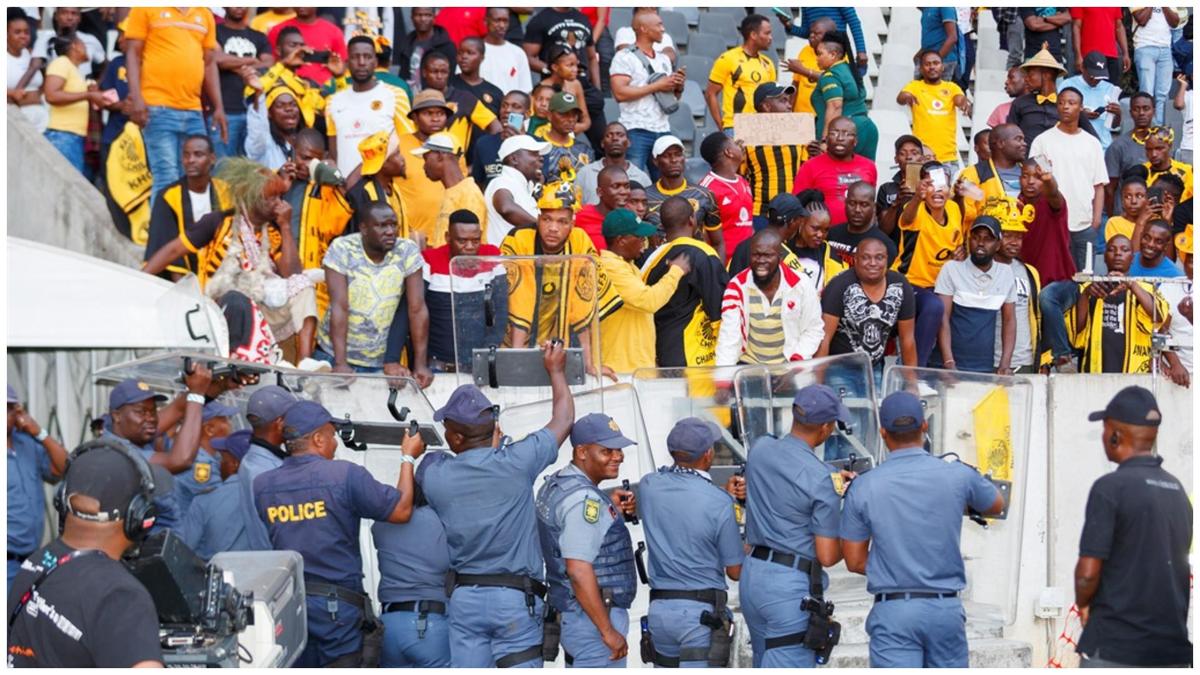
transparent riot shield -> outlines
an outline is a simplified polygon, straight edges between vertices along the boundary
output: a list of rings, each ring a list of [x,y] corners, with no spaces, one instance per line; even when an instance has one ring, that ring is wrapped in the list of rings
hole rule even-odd
[[[751,366],[740,368],[733,378],[738,413],[746,447],[752,450],[754,443],[763,436],[780,437],[791,431],[793,397],[797,391],[811,384],[824,384],[832,388],[851,412],[851,424],[839,425],[832,437],[816,450],[819,457],[830,463],[859,470],[872,466],[880,460],[880,446],[875,399],[875,382],[869,356],[858,352],[773,367]]]
[[[430,355],[436,369],[457,374],[459,384],[472,382],[486,390],[504,387],[537,388],[536,399],[550,398],[548,377],[542,365],[540,345],[549,340],[561,340],[568,349],[567,377],[572,386],[598,387],[602,384],[599,379],[601,358],[600,320],[620,307],[620,298],[591,255],[563,256],[459,256],[449,262],[447,275],[433,273],[426,299],[431,315]]]
[[[966,567],[967,587],[963,595],[970,613],[972,604],[1000,608],[1006,624],[1012,625],[1016,617],[1030,434],[1032,419],[1033,385],[1027,378],[891,366],[884,373],[883,390],[885,394],[900,390],[914,391],[921,399],[929,429],[927,441],[931,453],[951,461],[955,458],[975,468],[990,479],[1005,496],[1007,510],[997,518],[973,516],[963,524],[961,547]]]
[[[170,343],[189,350],[204,351],[223,355],[229,353],[229,341],[227,325],[219,307],[203,293],[196,277],[189,274],[177,282],[155,301],[163,337]]]

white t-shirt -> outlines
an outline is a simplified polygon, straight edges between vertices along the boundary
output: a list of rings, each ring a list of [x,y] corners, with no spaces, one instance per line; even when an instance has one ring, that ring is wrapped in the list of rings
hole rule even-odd
[[[1171,30],[1161,7],[1153,7],[1151,17],[1144,26],[1137,26],[1135,20],[1134,43],[1134,49],[1148,46],[1161,47],[1171,47]]]
[[[96,37],[86,32],[77,31],[76,35],[82,40],[86,48],[89,60],[76,66],[84,79],[91,77],[93,70],[93,64],[99,65],[106,60],[106,53],[104,48]],[[49,30],[43,30],[39,32],[31,51],[34,58],[46,59],[47,63],[60,54],[49,54],[51,37],[54,37],[54,32]]]
[[[624,46],[629,46],[635,44],[636,40],[636,34],[631,26],[625,26],[618,29],[614,37],[614,44],[616,49],[619,50]],[[664,32],[662,40],[653,44],[653,48],[655,52],[661,52],[669,48],[675,50],[676,46],[672,38],[669,33]]]
[[[1015,282],[1015,312],[1016,334],[1013,352],[1009,364],[1013,369],[1033,365],[1033,350],[1029,308],[1032,280],[1023,262],[1012,260],[1010,264]],[[1002,340],[1002,322],[997,320],[995,334],[994,366],[999,367],[1003,349]]]
[[[1193,325],[1178,311],[1178,306],[1182,299],[1191,293],[1191,284],[1163,284],[1160,288],[1162,296],[1168,302],[1171,318],[1167,331],[1169,338],[1168,344],[1175,348],[1180,360],[1189,373],[1193,373],[1193,360],[1192,356],[1193,338]]]
[[[193,221],[194,222],[211,212],[211,203],[209,191],[207,189],[201,192],[195,192],[188,189],[188,193]]]
[[[1091,226],[1092,221],[1094,186],[1108,184],[1108,177],[1102,149],[1099,140],[1081,130],[1070,136],[1056,126],[1036,136],[1029,150],[1029,158],[1044,157],[1050,161],[1053,174],[1067,205],[1069,230],[1073,232],[1083,231]]]
[[[25,48],[19,56],[14,56],[6,51],[8,68],[7,89],[15,89],[20,79],[28,69],[32,56],[29,50]],[[26,91],[41,89],[43,78],[41,71],[35,70],[25,88]]]
[[[357,146],[364,138],[381,131],[394,129],[399,99],[405,98],[403,91],[379,81],[372,89],[362,92],[354,91],[352,87],[348,87],[329,98],[326,109],[327,133],[336,138],[338,168],[345,177],[362,162]],[[406,133],[406,129],[397,129],[397,133]]]
[[[518,90],[528,93],[533,89],[527,54],[518,46],[506,41],[501,45],[493,45],[485,42],[483,59],[478,74],[485,80],[496,86],[505,94],[514,90]]]
[[[1182,138],[1180,149],[1190,152],[1193,148],[1193,91],[1189,90],[1186,94],[1185,99],[1185,106],[1183,119]]]
[[[501,189],[508,190],[519,207],[535,217],[540,213],[536,200],[533,196],[533,185],[515,168],[506,165],[502,167],[500,174],[489,183],[484,195],[488,218],[487,243],[498,247],[513,228],[512,224],[505,220],[495,208],[493,197]]]
[[[619,102],[620,114],[620,122],[628,129],[641,129],[653,132],[666,132],[670,130],[669,118],[662,110],[654,96],[650,94],[628,102]],[[650,75],[640,58],[628,48],[617,51],[610,66],[611,75],[627,75],[630,79],[629,84],[634,87],[647,86]],[[654,72],[668,74],[672,72],[672,65],[668,57],[660,52],[656,52],[653,59],[648,59]]]

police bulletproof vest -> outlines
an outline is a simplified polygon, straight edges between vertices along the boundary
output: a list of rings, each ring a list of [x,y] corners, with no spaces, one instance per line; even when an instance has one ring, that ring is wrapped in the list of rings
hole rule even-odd
[[[565,561],[557,545],[562,529],[555,520],[554,515],[565,498],[579,490],[588,490],[598,496],[603,508],[614,508],[610,499],[584,476],[575,472],[565,474],[561,472],[548,477],[537,497],[536,505],[539,524],[538,531],[546,567],[550,604],[559,611],[566,611],[574,597],[567,577]],[[637,582],[631,538],[623,519],[619,515],[606,533],[593,567],[600,588],[611,593],[613,606],[629,609],[636,594]]]

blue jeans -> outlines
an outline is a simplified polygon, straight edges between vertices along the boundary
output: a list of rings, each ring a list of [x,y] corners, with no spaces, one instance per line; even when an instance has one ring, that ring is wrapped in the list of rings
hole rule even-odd
[[[579,605],[575,604],[574,608],[561,614],[561,646],[573,659],[572,668],[626,668],[626,659],[611,660],[611,651],[604,643],[596,626]],[[628,609],[613,606],[609,611],[609,617],[614,629],[622,635],[626,635],[629,627]]]
[[[1170,47],[1139,47],[1134,50],[1133,61],[1138,74],[1139,90],[1149,92],[1154,96],[1155,106],[1154,125],[1163,125],[1165,116],[1165,108],[1172,79],[1173,62]]]
[[[668,134],[670,132],[655,132],[643,129],[628,129],[627,133],[630,144],[626,154],[626,159],[633,165],[647,173],[653,181],[658,179],[658,171],[650,157],[654,143],[659,138]]]
[[[754,668],[815,668],[815,655],[813,651],[799,644],[767,649],[765,643],[767,639],[805,632],[808,626],[808,613],[801,609],[801,602],[809,593],[809,577],[807,573],[772,562],[747,556],[743,564],[739,588],[743,616],[750,633]]]
[[[525,593],[515,589],[496,587],[460,586],[453,591],[449,608],[449,636],[451,647],[451,666],[455,668],[493,668],[498,660],[508,655],[523,651],[542,642],[542,626],[543,604],[541,599],[536,599],[532,614],[526,604]],[[543,661],[539,650],[537,657],[512,667],[543,668]]]
[[[325,351],[319,346],[314,349],[312,354],[312,358],[332,364],[335,364],[334,356]],[[382,367],[373,367],[361,366],[353,364],[349,364],[355,373],[370,374],[375,374],[383,372]]]
[[[158,194],[181,177],[181,147],[187,137],[193,135],[208,136],[201,111],[179,110],[161,106],[149,106],[147,123],[142,132],[149,167],[153,176],[151,203],[156,199]]]
[[[213,144],[217,160],[232,156],[245,156],[244,145],[247,132],[247,117],[246,113],[238,114],[227,114],[228,143],[223,143],[220,138],[220,129],[214,125],[209,125],[209,136]]]
[[[864,398],[869,395],[860,370],[846,367],[831,366],[826,375],[825,384],[831,388],[842,398]],[[852,434],[866,447],[870,447],[868,440],[876,432],[872,424],[870,411],[858,406],[850,408],[851,422],[849,426]],[[838,433],[832,436],[824,443],[822,456],[825,461],[848,458],[850,453],[861,452]],[[880,395],[883,369],[883,358],[872,364],[871,372],[874,382],[874,390],[876,401]]]
[[[937,343],[945,309],[941,299],[932,289],[914,287],[916,306],[914,337],[917,354],[917,367],[926,367],[934,348]]]
[[[418,633],[417,624],[420,613],[413,611],[384,613],[381,617],[385,629],[380,661],[380,666],[386,668],[446,668],[450,666],[449,636],[448,620],[444,614],[426,613],[426,626],[422,636]]]
[[[700,622],[701,613],[712,610],[712,605],[694,600],[672,599],[651,601],[648,613],[648,623],[656,651],[663,656],[678,658],[682,648],[708,649],[711,639],[711,629]],[[680,668],[707,668],[709,663],[705,660],[680,661]]]
[[[869,637],[870,668],[968,668],[969,654],[965,628],[966,614],[959,598],[939,599],[902,599],[876,603],[868,616],[866,627]]]
[[[84,172],[84,137],[70,132],[48,129],[44,132],[44,136],[82,175]]]
[[[1051,349],[1054,359],[1072,354],[1072,351],[1063,314],[1074,307],[1079,295],[1079,286],[1072,281],[1064,280],[1052,283],[1043,288],[1038,298],[1039,306],[1042,316],[1042,333],[1045,343]]]

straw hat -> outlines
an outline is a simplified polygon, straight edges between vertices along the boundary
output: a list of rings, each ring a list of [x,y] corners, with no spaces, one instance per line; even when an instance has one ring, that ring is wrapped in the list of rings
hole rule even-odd
[[[1058,71],[1063,74],[1068,73],[1063,66],[1048,50],[1048,43],[1043,42],[1042,49],[1031,58],[1021,65],[1021,69],[1036,67],[1040,67]]]

